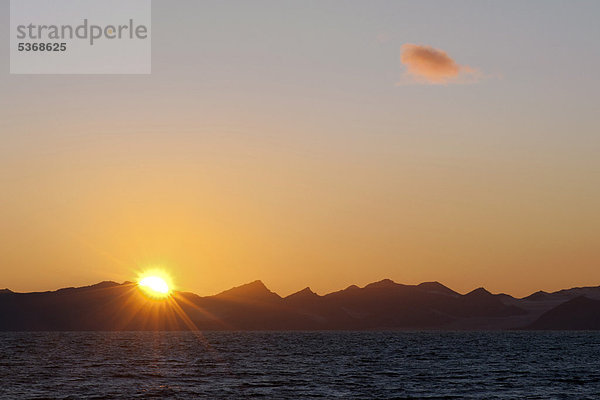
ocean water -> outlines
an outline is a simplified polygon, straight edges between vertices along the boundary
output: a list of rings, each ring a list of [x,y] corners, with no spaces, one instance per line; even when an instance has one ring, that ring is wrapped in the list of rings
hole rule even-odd
[[[224,332],[194,333],[190,332],[55,332],[51,333],[0,333],[0,399],[102,399],[169,398],[192,399],[198,398],[217,399],[256,398],[279,399],[319,398],[504,399],[600,399],[600,333],[585,332]]]

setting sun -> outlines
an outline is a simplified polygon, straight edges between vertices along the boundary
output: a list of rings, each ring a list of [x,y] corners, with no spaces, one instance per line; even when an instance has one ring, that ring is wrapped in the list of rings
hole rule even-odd
[[[146,274],[138,279],[138,285],[143,292],[147,295],[154,298],[165,298],[169,296],[171,291],[171,287],[170,286],[165,278],[155,274]]]

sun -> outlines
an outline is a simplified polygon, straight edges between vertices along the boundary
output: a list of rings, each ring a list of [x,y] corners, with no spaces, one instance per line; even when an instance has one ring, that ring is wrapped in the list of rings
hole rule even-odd
[[[138,279],[138,286],[146,296],[156,299],[163,299],[169,297],[172,291],[170,283],[170,278],[163,271],[148,271],[140,275]]]

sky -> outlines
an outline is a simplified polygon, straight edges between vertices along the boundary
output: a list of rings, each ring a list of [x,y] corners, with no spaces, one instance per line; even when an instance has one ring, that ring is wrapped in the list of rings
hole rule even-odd
[[[152,75],[9,75],[9,1],[0,2],[0,92],[0,286],[17,291],[38,291],[91,284],[104,280],[134,280],[140,270],[159,267],[169,272],[178,289],[208,295],[258,279],[283,296],[309,286],[320,295],[355,284],[362,285],[386,278],[408,284],[437,280],[462,293],[481,287],[522,297],[535,291],[600,284],[600,124],[597,113],[600,102],[600,1],[212,1],[154,0],[152,11]]]

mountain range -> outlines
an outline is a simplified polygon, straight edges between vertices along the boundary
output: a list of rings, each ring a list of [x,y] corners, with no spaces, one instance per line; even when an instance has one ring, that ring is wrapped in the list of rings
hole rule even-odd
[[[202,297],[192,293],[175,291],[167,300],[151,300],[141,292],[135,283],[125,282],[121,284],[108,281],[89,286],[44,292],[18,293],[6,289],[0,290],[0,331],[66,331],[91,330],[108,331],[131,330],[415,330],[500,330],[515,329],[538,330],[600,330],[600,286],[567,289],[552,293],[538,292],[523,298],[517,298],[504,294],[493,294],[481,287],[466,294],[461,294],[437,282],[427,282],[416,285],[402,285],[387,279],[361,287],[353,285],[345,289],[324,295],[318,295],[308,287],[286,297],[282,297],[268,289],[260,280],[233,288],[216,295]]]

